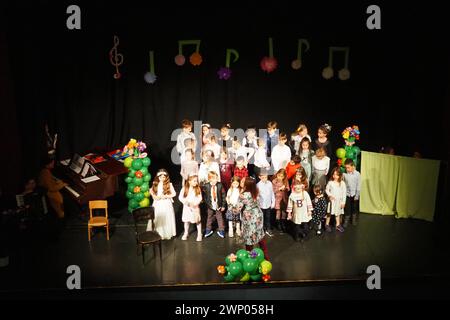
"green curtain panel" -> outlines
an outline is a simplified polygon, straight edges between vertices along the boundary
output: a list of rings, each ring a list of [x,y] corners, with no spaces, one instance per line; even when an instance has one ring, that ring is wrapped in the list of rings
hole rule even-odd
[[[361,191],[360,208],[361,212],[386,215],[394,215],[398,218],[415,218],[429,221],[433,221],[438,180],[440,162],[436,160],[419,159],[368,152],[363,151],[361,161],[361,176],[362,182]]]
[[[388,215],[394,215],[396,212],[396,201],[398,181],[399,163],[397,157],[388,155],[363,151],[361,155],[361,185],[360,208],[361,212]]]
[[[397,193],[397,217],[402,218],[416,218],[429,221],[433,221],[439,173],[440,161],[424,159],[418,159],[403,157],[398,157],[400,164],[399,177]]]

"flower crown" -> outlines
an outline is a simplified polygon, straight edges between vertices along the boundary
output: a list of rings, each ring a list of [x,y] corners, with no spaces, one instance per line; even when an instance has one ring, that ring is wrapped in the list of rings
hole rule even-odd
[[[146,148],[146,144],[144,142],[140,141],[138,142],[135,138],[134,140],[133,138],[129,140],[128,144],[124,146],[122,153],[122,155],[128,154],[129,156],[137,158],[143,158],[147,157],[147,153],[145,152],[144,152]]]
[[[360,134],[359,127],[355,125],[351,126],[353,127],[348,127],[344,129],[342,133],[342,137],[346,140],[351,141],[359,140],[360,137],[359,136]]]

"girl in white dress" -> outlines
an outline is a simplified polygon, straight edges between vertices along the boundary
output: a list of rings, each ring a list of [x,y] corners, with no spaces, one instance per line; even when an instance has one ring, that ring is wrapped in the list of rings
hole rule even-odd
[[[327,155],[325,148],[320,148],[316,150],[315,154],[312,158],[312,186],[319,185],[323,188],[325,188],[328,173],[330,165],[330,159]]]
[[[336,218],[336,230],[340,232],[344,232],[344,229],[341,225],[341,217],[344,213],[344,211],[346,200],[346,185],[343,179],[343,175],[339,168],[334,168],[332,172],[332,176],[326,187],[326,193],[329,199],[327,211],[326,223],[325,228],[327,232],[331,232],[331,229],[329,225],[331,215],[334,215]]]
[[[177,196],[170,179],[168,173],[165,169],[160,169],[157,174],[153,182],[152,188],[150,190],[150,194],[153,199],[153,205],[155,213],[155,221],[154,219],[155,229],[163,240],[168,240],[175,236],[176,236],[176,230],[175,217],[173,205],[173,197]],[[147,228],[148,231],[152,231],[151,222],[149,221]]]
[[[189,232],[189,228],[191,223],[196,224],[197,228],[197,241],[202,241],[201,217],[200,212],[200,208],[199,206],[202,200],[201,190],[198,181],[198,177],[194,175],[189,176],[180,192],[179,197],[180,202],[183,204],[182,219],[184,226],[184,233],[181,240],[187,240]]]
[[[294,239],[298,241],[307,237],[308,233],[308,224],[312,217],[312,202],[309,195],[307,191],[305,191],[304,186],[300,181],[296,181],[293,187],[293,191],[289,197],[287,211],[288,215],[287,219],[292,221],[295,225]]]

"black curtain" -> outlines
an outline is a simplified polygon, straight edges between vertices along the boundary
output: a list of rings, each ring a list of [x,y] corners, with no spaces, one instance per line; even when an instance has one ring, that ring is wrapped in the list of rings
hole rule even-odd
[[[163,166],[174,172],[178,169],[170,165],[170,152],[175,143],[170,139],[172,130],[178,128],[182,119],[202,120],[217,127],[228,121],[235,128],[244,128],[251,123],[263,128],[269,120],[277,120],[281,131],[292,132],[301,121],[308,125],[311,135],[315,137],[318,125],[327,122],[333,126],[331,138],[336,147],[343,143],[340,133],[347,125],[358,124],[362,132],[360,146],[367,150],[377,150],[384,145],[393,145],[399,154],[410,155],[418,149],[427,157],[444,158],[448,154],[439,138],[445,136],[444,123],[440,120],[446,107],[445,92],[448,86],[449,52],[445,33],[448,29],[439,9],[410,5],[406,11],[401,5],[382,3],[382,30],[372,31],[366,28],[366,8],[371,3],[323,3],[319,6],[251,2],[214,4],[207,7],[172,4],[129,2],[117,4],[106,1],[51,1],[10,2],[6,7],[6,31],[14,96],[27,171],[37,171],[38,160],[45,150],[43,131],[45,121],[59,135],[58,158],[67,158],[74,152],[86,152],[96,147],[110,149],[123,146],[131,137],[145,140],[153,160],[152,171]],[[328,46],[349,46],[351,79],[346,81],[322,79],[321,72],[328,63]],[[202,66],[194,67],[187,62],[183,67],[176,66],[173,59],[178,52],[178,40],[201,39]],[[120,38],[119,52],[124,55],[121,80],[113,80],[114,69],[108,58],[115,34]],[[233,73],[229,81],[218,80],[216,71],[225,64],[225,51],[229,47],[239,51],[240,59],[231,66]],[[280,64],[273,74],[265,74],[258,65],[262,57],[268,55],[268,36],[273,38],[275,56]],[[82,30],[66,30],[66,7],[71,4],[79,4],[82,15]],[[297,56],[297,38],[307,38],[312,48],[303,54],[303,67],[297,71],[291,69],[291,61]],[[152,85],[145,82],[143,76],[149,67],[148,50],[154,50],[157,81]],[[335,75],[342,66],[342,56],[335,56]],[[186,48],[186,57],[193,51]]]

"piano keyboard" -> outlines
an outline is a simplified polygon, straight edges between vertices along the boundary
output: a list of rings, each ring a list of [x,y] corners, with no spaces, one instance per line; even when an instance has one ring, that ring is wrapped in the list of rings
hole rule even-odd
[[[72,193],[76,198],[79,198],[80,196],[80,194],[78,193],[73,189],[69,186],[65,186],[65,189]]]

